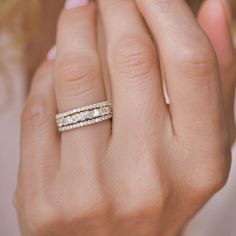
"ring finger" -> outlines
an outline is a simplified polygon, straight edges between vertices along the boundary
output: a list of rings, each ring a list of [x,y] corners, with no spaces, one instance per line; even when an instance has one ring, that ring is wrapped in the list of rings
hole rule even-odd
[[[95,6],[92,2],[86,1],[67,1],[59,21],[57,40],[57,55],[55,71],[55,85],[57,102],[59,113],[106,100],[104,85],[100,70],[99,60],[97,51],[96,32],[96,17]],[[72,208],[78,208],[80,213],[85,211],[84,207],[89,205],[90,207],[103,197],[100,180],[99,165],[99,158],[105,150],[111,130],[110,120],[97,124],[71,130],[68,132],[63,132],[61,138],[61,173],[63,176],[64,185],[66,187],[68,194],[72,193],[75,198]],[[62,197],[67,198],[65,191],[62,191]]]
[[[100,68],[96,45],[95,12],[95,7],[93,3],[88,3],[84,6],[79,5],[80,0],[77,5],[70,5],[67,0],[66,8],[62,13],[59,23],[57,39],[57,56],[55,72],[55,82],[57,103],[59,112],[67,111],[76,108],[106,100],[106,97],[103,80],[100,72]],[[64,149],[62,155],[69,151],[67,147],[75,143],[75,153],[81,153],[81,146],[86,150],[85,146],[89,146],[90,150],[98,145],[98,141],[101,140],[100,134],[103,133],[102,137],[106,137],[109,135],[104,135],[104,132],[109,134],[109,122],[94,126],[86,127],[79,130],[74,130],[62,133],[62,142]],[[74,158],[78,159],[74,154]]]

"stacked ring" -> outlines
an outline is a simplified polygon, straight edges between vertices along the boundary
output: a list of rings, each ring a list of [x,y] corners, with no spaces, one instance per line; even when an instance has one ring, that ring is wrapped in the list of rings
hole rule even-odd
[[[107,120],[112,118],[112,104],[107,101],[103,101],[105,102],[100,102],[98,103],[85,106],[79,108],[73,109],[69,111],[57,114],[56,117],[56,121],[59,133],[60,132],[62,132],[71,130],[77,128],[94,124]]]

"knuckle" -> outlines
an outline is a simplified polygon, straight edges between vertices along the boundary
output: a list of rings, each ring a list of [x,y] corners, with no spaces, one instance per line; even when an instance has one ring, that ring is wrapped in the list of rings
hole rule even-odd
[[[27,226],[33,234],[34,235],[43,235],[48,232],[52,230],[53,228],[58,227],[60,226],[61,216],[56,210],[54,206],[48,200],[36,198],[30,201],[26,204],[25,215],[25,219]]]
[[[195,181],[194,180],[195,185],[191,187],[192,192],[198,200],[207,199],[213,195],[217,192],[224,186],[226,182],[226,178],[225,175],[214,176],[207,176],[206,174],[204,181],[199,181],[201,180]]]
[[[62,57],[64,58],[59,58],[56,67],[56,85],[58,89],[62,95],[73,97],[74,96],[81,95],[90,91],[95,86],[94,83],[96,82],[99,72],[99,66],[97,56],[70,55]]]
[[[107,218],[109,213],[109,207],[106,201],[99,199],[93,199],[89,198],[91,199],[90,202],[84,205],[79,207],[76,214],[74,215],[74,219],[72,219],[72,221],[76,221],[78,224],[86,222],[94,222],[95,220],[99,221]]]
[[[63,200],[61,204],[63,205],[61,208],[60,215],[62,216],[64,225],[70,227],[70,226],[75,224],[80,227],[81,226],[93,224],[95,222],[99,225],[103,223],[108,217],[110,211],[109,206],[105,200],[96,198],[93,196],[88,196],[86,195],[82,198],[81,196],[79,200],[70,198],[70,203],[64,199]],[[67,207],[62,207],[65,206]]]
[[[96,190],[92,193],[84,189],[79,190],[70,190],[66,192],[61,200],[61,210],[60,212],[67,224],[76,224],[78,225],[89,224],[92,222],[96,222],[98,223],[103,220],[107,218],[110,210],[110,207],[108,203],[108,199],[106,199],[104,195]]]
[[[70,169],[70,171],[66,170],[63,166],[60,172],[58,182],[56,183],[56,187],[57,191],[54,194],[53,199],[56,199],[59,194],[60,197],[60,212],[66,222],[65,224],[76,224],[78,225],[89,224],[93,222],[97,222],[98,224],[105,219],[106,219],[110,211],[110,207],[109,200],[103,191],[103,189],[98,182],[89,182],[91,181],[80,182],[80,186],[78,189],[78,182],[74,183],[71,182],[71,176],[76,176],[79,178],[81,177],[77,170],[75,172]],[[66,190],[64,186],[69,186]]]
[[[53,115],[51,110],[50,110],[48,106],[48,103],[42,96],[32,95],[27,98],[21,117],[21,121],[22,125],[26,124],[30,124],[32,126],[36,126],[45,124]]]
[[[185,73],[187,75],[191,78],[202,78],[207,76],[211,74],[215,69],[217,64],[216,62],[216,58],[212,48],[206,45],[204,46],[205,45],[201,46],[188,48],[184,50],[180,53],[182,55],[177,55],[178,64],[179,64],[181,72]]]
[[[118,217],[125,220],[128,219],[141,219],[145,216],[146,218],[153,219],[157,217],[160,213],[166,202],[169,196],[169,192],[166,186],[162,185],[159,177],[152,176],[156,179],[150,178],[153,179],[143,184],[139,183],[130,183],[134,186],[138,186],[136,188],[132,187],[132,191],[128,196],[124,196],[122,201],[120,198],[116,206],[116,210]],[[149,178],[148,176],[145,177]]]
[[[116,213],[120,219],[128,220],[137,219],[142,219],[143,217],[148,218],[156,218],[160,213],[162,209],[164,204],[164,200],[162,196],[157,197],[159,198],[154,199],[150,199],[150,197],[143,198],[142,200],[135,198],[126,199],[126,203],[121,206],[117,206]]]
[[[100,198],[96,198],[93,196],[87,196],[82,199],[74,198],[72,196],[62,195],[57,191],[53,191],[51,197],[43,196],[39,196],[31,198],[24,204],[24,213],[25,221],[27,226],[34,235],[39,236],[44,235],[49,232],[57,233],[62,231],[68,228],[75,227],[83,227],[84,225],[88,225],[96,223],[98,225],[102,224],[107,218],[110,210],[107,202]]]
[[[228,167],[223,167],[225,168],[219,167],[221,168],[205,171],[199,171],[199,173],[195,176],[194,176],[190,182],[191,186],[190,187],[191,191],[191,196],[197,201],[204,201],[208,199],[213,195],[224,187],[227,181],[229,172]]]
[[[148,39],[135,36],[132,36],[127,38],[119,40],[112,51],[112,55],[114,63],[116,67],[121,73],[128,74],[133,77],[143,77],[151,72],[156,64],[156,56],[154,47]]]

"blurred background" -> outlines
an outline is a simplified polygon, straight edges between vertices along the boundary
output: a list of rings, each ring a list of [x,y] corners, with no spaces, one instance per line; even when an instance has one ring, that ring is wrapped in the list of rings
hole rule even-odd
[[[65,0],[0,0],[0,236],[16,236],[20,235],[18,229],[16,215],[12,202],[17,178],[17,171],[19,159],[19,125],[20,115],[24,100],[30,81],[34,72],[47,53],[48,49],[55,43],[56,23]],[[236,0],[229,0],[231,3],[233,19],[232,29],[236,34],[236,23],[235,19],[236,13]],[[201,2],[199,0],[187,0],[196,14]],[[197,235],[200,236],[210,236],[208,235]]]

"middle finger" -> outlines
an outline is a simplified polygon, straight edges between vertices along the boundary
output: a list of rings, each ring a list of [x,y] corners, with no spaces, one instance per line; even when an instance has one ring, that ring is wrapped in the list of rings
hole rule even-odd
[[[165,102],[162,89],[162,84],[158,62],[158,58],[154,44],[139,13],[133,0],[98,0],[106,35],[108,56],[107,56],[111,77],[112,94],[114,110],[113,129],[113,133],[112,137],[115,151],[115,155],[110,156],[106,162],[106,175],[113,177],[107,178],[108,184],[112,193],[114,206],[115,224],[114,235],[157,235],[157,225],[159,214],[158,210],[161,204],[162,198],[160,191],[158,172],[156,166],[156,143],[158,143],[156,137],[158,133],[162,133],[161,129],[167,128],[163,123],[168,121],[168,111]],[[150,140],[150,136],[154,137],[156,141]],[[142,219],[146,217],[145,223]]]
[[[130,0],[98,0],[105,30],[107,42],[107,54],[108,66],[110,71],[113,102],[114,107],[113,134],[118,130],[133,130],[138,126],[142,127],[144,123],[153,123],[156,128],[156,123],[163,124],[167,117],[168,113],[163,94],[161,77],[159,69],[158,59],[155,47],[142,18],[138,11],[134,1]]]

